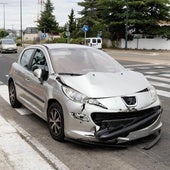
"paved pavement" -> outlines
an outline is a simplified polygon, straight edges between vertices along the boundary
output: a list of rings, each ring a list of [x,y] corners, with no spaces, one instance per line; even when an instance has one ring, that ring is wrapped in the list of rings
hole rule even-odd
[[[36,152],[20,135],[15,128],[10,125],[7,121],[0,116],[0,169],[9,170],[29,170],[27,169],[34,170],[50,170],[54,169],[51,165]]]
[[[1,115],[3,115],[0,111],[0,169],[11,170],[42,170],[48,170],[57,169],[49,163],[46,159],[31,146],[29,142],[22,137],[19,132],[6,121]],[[170,65],[170,58],[169,53],[168,51],[162,52],[164,53],[163,58],[159,59],[157,54],[161,52],[152,52],[154,51],[149,52],[147,51],[148,56],[149,57],[144,60],[142,58],[138,57],[133,57],[129,58],[122,55],[120,57],[120,51],[116,50],[106,50],[110,55],[118,53],[117,54],[115,58],[120,60],[137,61],[149,63],[158,63],[162,64],[169,63]],[[142,52],[138,51],[126,51],[122,50],[121,53],[136,53],[137,56],[142,54]],[[0,107],[3,107],[1,103],[2,103],[2,97],[0,97]]]
[[[146,63],[159,64],[169,64],[170,66],[170,51],[152,50],[145,50],[147,51],[141,50],[120,50],[104,49],[104,51],[105,51],[116,59],[118,60],[138,62]]]

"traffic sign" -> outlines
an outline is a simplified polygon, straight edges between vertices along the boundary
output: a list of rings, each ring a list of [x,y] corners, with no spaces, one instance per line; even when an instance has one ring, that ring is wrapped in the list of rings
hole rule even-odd
[[[84,32],[87,32],[89,29],[88,25],[84,25],[82,29]]]
[[[43,40],[44,39],[47,37],[46,33],[43,33],[42,36]]]

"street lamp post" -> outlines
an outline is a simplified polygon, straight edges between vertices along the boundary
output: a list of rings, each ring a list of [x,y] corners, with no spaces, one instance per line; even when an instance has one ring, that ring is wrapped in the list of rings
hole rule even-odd
[[[21,48],[22,46],[23,41],[22,30],[22,0],[20,0],[20,29],[21,33],[20,31],[21,37]]]
[[[3,5],[3,14],[4,26],[4,31],[5,29],[5,5],[8,3],[0,3],[1,4]]]
[[[125,49],[127,49],[128,33],[128,16],[129,18],[128,14],[129,15],[128,11],[129,9],[128,4],[128,0],[126,0],[126,16],[125,29]]]

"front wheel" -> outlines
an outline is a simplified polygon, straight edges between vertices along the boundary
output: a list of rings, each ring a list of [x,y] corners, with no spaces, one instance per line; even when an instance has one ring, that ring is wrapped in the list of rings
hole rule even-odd
[[[64,141],[64,123],[63,112],[61,107],[58,103],[54,103],[50,105],[47,112],[47,120],[50,133],[53,139],[63,142],[61,141]]]
[[[16,91],[15,86],[13,81],[12,80],[9,84],[9,97],[10,103],[13,108],[17,108],[21,107],[21,104],[17,99]]]

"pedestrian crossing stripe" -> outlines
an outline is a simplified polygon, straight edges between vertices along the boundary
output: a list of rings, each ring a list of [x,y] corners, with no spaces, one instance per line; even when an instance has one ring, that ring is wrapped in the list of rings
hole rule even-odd
[[[161,90],[156,90],[158,95],[159,95],[170,98],[170,92],[168,92]]]
[[[170,85],[165,83],[152,81],[148,81],[153,85],[159,87],[167,88],[170,89]]]
[[[160,77],[147,75],[145,77],[149,79],[158,80],[159,81],[170,82],[170,79],[168,78]]]
[[[155,68],[158,69],[164,69],[168,67],[166,66],[153,66],[154,70]]]
[[[126,67],[139,67],[150,66],[154,67],[155,66],[160,66],[160,64],[135,64],[133,65],[123,65]]]
[[[146,72],[143,74],[152,75],[157,74],[157,72]]]
[[[170,74],[160,74],[161,76],[168,77],[170,78]]]

